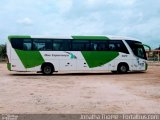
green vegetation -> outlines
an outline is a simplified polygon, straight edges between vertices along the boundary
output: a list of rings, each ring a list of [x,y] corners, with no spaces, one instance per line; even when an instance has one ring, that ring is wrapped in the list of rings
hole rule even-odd
[[[0,45],[0,61],[5,60],[7,55],[6,54],[6,45]]]

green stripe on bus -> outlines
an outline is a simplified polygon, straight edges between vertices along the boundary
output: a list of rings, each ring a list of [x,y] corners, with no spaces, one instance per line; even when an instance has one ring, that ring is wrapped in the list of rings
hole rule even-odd
[[[99,67],[111,61],[117,57],[118,55],[119,57],[119,53],[118,52],[110,51],[106,52],[108,51],[83,51],[81,52],[89,67],[90,68]]]
[[[42,56],[40,52],[38,51],[27,51],[19,50],[15,49],[16,52],[18,56],[23,64],[25,68],[30,68],[38,66],[43,64],[45,61]]]
[[[7,67],[10,72],[11,70],[11,63],[7,63]]]
[[[26,35],[22,36],[18,35],[20,36],[16,35],[12,35],[8,36],[8,39],[11,40],[13,38],[31,38],[31,36]]]
[[[104,36],[72,36],[73,39],[82,40],[110,40],[108,37]]]

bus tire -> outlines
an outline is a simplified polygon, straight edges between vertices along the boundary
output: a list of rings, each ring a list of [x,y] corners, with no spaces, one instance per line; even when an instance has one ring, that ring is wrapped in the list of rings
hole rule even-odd
[[[118,66],[118,73],[127,73],[129,71],[129,67],[127,63],[120,63]]]
[[[42,73],[45,75],[49,75],[53,74],[54,70],[54,66],[50,63],[44,63],[41,68],[42,69]]]

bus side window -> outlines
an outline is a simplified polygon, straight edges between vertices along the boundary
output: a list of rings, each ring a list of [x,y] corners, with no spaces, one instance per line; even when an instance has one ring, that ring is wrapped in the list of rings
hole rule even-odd
[[[56,51],[60,51],[61,45],[63,43],[58,42],[54,42],[53,45],[53,50]]]
[[[51,51],[52,49],[52,41],[48,39],[33,39],[33,50],[46,51]]]
[[[44,50],[45,50],[45,41],[43,40],[37,39],[33,39],[33,50],[41,50],[39,51]]]
[[[38,49],[35,43],[33,41],[33,50],[38,50]]]
[[[29,51],[29,49],[30,51],[32,47],[32,43],[31,39],[24,39],[23,42],[23,50]]]
[[[109,43],[109,50],[111,51],[115,51],[116,49],[116,48],[115,44],[111,43]]]
[[[53,45],[53,51],[69,51],[70,49],[70,41],[65,39],[63,40],[58,40],[54,39],[53,42],[52,47]]]
[[[52,41],[50,40],[46,40],[45,45],[45,50],[48,51],[52,51]]]
[[[107,50],[106,45],[107,44],[101,43],[100,43],[98,47],[98,50],[101,51],[106,51]]]
[[[106,41],[102,41],[98,40],[100,41],[91,41],[91,50],[94,51],[107,51],[108,49],[108,45]]]
[[[98,48],[98,44],[96,43],[91,43],[91,49],[92,51],[96,51]]]
[[[116,45],[117,45],[117,51],[122,52],[128,54],[129,54],[128,50],[125,45],[120,39]]]
[[[87,40],[72,40],[72,51],[89,51],[90,49],[90,42]]]
[[[128,54],[129,54],[129,53],[125,45],[122,41],[123,40],[112,40],[110,41],[109,42],[109,50],[112,51],[122,52]]]

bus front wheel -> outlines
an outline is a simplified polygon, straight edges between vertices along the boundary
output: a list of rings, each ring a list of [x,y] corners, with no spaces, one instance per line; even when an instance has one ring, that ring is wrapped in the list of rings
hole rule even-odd
[[[118,72],[121,73],[127,73],[129,69],[128,64],[124,63],[120,63],[118,66]]]
[[[54,72],[54,68],[52,64],[43,64],[42,67],[42,73],[45,75],[50,75]]]

